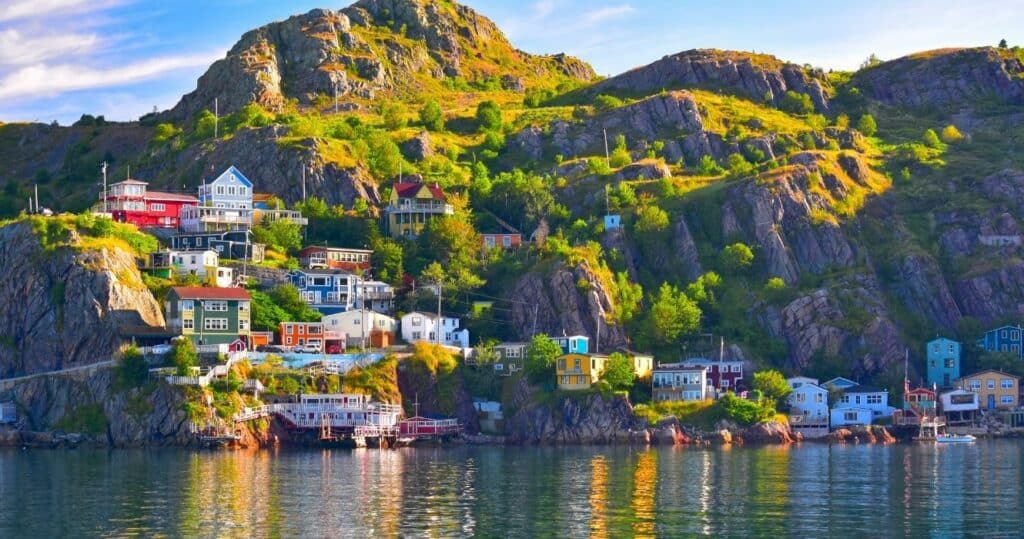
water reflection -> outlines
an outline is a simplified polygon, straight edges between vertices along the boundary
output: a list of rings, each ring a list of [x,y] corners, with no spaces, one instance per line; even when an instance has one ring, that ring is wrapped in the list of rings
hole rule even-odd
[[[692,448],[443,448],[252,452],[129,451],[0,451],[0,537],[106,536],[115,535],[219,537],[371,536],[375,537],[554,536],[577,537],[685,536],[698,534],[814,536],[899,535],[919,537],[973,534],[1018,536],[1021,530],[1024,443],[1013,441],[983,441],[971,446],[901,445],[892,447],[807,445],[793,447],[714,449]]]

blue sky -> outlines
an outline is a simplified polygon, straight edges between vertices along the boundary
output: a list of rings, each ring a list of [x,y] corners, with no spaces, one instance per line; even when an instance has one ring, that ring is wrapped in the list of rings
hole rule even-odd
[[[802,0],[784,2],[664,0],[532,0],[523,1],[469,0],[464,2],[497,22],[518,48],[537,53],[567,52],[590,62],[600,74],[611,75],[681,50],[708,47],[766,52],[787,60],[829,68],[853,69],[872,52],[885,59],[937,47],[993,45],[1001,38],[1024,46],[1024,2],[993,1],[911,0],[901,2]],[[348,2],[247,0],[0,0],[0,121],[74,122],[82,113],[101,114],[112,120],[131,120],[155,108],[166,109],[195,87],[196,80],[213,60],[222,57],[244,31],[317,7],[340,9]]]

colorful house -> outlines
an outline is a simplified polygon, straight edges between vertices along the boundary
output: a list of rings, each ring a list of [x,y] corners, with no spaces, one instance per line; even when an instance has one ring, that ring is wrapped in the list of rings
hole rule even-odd
[[[299,346],[317,346],[324,352],[333,354],[345,352],[346,344],[346,335],[340,332],[326,329],[322,322],[282,322],[279,327],[280,343],[286,347]]]
[[[654,363],[654,359],[653,356],[638,354],[631,352],[626,352],[627,355],[631,360],[635,374],[638,379],[647,379],[652,375]]]
[[[910,389],[908,385],[904,391],[902,409],[894,411],[893,423],[897,425],[904,425],[919,426],[923,420],[928,420],[936,418],[938,411],[938,401],[936,392],[926,388],[918,388]]]
[[[299,251],[299,262],[302,267],[310,269],[340,269],[352,272],[360,270],[370,270],[373,250],[341,248],[322,246],[308,246]]]
[[[589,353],[589,338],[582,335],[573,335],[575,336],[550,337],[550,340],[556,344],[561,348],[563,354],[585,354]]]
[[[407,183],[397,183],[393,186],[389,203],[384,210],[386,228],[389,235],[394,238],[412,238],[418,236],[429,221],[440,216],[454,214],[454,208],[446,202],[446,196],[438,184]]]
[[[198,193],[198,204],[194,206],[184,206],[181,210],[181,230],[189,232],[207,232],[248,229],[253,223],[253,183],[232,165],[230,167],[210,182],[204,182],[200,185]]]
[[[361,308],[382,313],[392,313],[394,304],[394,288],[389,284],[382,281],[368,280],[362,280],[357,282],[356,287],[356,295],[354,308],[359,309]]]
[[[559,356],[556,361],[556,382],[559,389],[568,390],[575,390],[586,389],[598,381],[607,361],[607,356],[574,353]]]
[[[743,361],[729,360],[720,361],[703,358],[691,358],[682,362],[684,366],[691,368],[705,368],[708,373],[708,382],[711,387],[723,391],[736,391],[744,377],[743,374]]]
[[[709,398],[708,389],[707,370],[703,368],[696,368],[684,367],[680,362],[670,364],[660,364],[652,371],[652,398],[656,401],[702,401]]]
[[[165,303],[165,319],[169,330],[177,332],[189,338],[196,344],[230,344],[241,337],[247,340],[250,333],[250,314],[251,298],[246,290],[239,288],[174,287],[168,293]]]
[[[1016,408],[1019,401],[1019,377],[1014,375],[993,370],[986,370],[963,377],[956,382],[957,386],[978,394],[981,408],[988,410]]]
[[[217,252],[221,259],[246,260],[256,263],[262,262],[265,254],[265,245],[252,242],[248,229],[235,231],[213,232],[179,233],[171,237],[171,249],[176,250],[210,249]]]
[[[818,437],[827,435],[830,422],[830,416],[827,389],[809,381],[798,379],[802,377],[788,379],[790,386],[794,388],[788,397],[790,426],[796,432],[802,433],[804,437]]]
[[[326,330],[345,335],[347,343],[353,346],[361,346],[382,347],[384,342],[390,343],[394,341],[398,328],[398,322],[395,318],[373,311],[356,309],[324,316],[321,320]]]
[[[836,377],[821,384],[824,388],[839,390],[844,390],[851,387],[857,386],[858,382],[842,377]]]
[[[819,386],[819,380],[815,378],[801,376],[797,376],[786,379],[787,383],[791,388],[795,390],[804,385],[811,384],[809,385]]]
[[[106,195],[105,206],[102,200],[96,209],[101,212],[106,211],[114,221],[134,224],[140,228],[178,228],[181,208],[188,205],[196,205],[198,201],[194,196],[148,190],[146,182],[133,179],[127,179],[110,185]]]
[[[439,317],[435,314],[417,311],[405,314],[401,319],[401,333],[404,341],[410,343],[425,341],[453,347],[469,348],[469,334],[467,329],[459,330],[460,319],[456,318],[443,316]]]
[[[522,243],[522,235],[518,233],[481,233],[483,247],[487,249],[499,248],[506,249],[514,249],[520,247]]]
[[[927,343],[927,384],[942,387],[952,387],[954,381],[960,378],[961,346],[959,342],[945,338],[938,338]]]
[[[832,427],[857,424],[870,424],[874,419],[891,416],[895,410],[888,403],[888,390],[859,384],[842,389],[842,395],[837,403],[832,405],[831,422]],[[868,421],[864,422],[863,411],[869,412]],[[851,415],[847,412],[856,412],[855,419],[850,419]]]
[[[977,346],[991,352],[1009,352],[1021,357],[1024,352],[1024,327],[1007,325],[987,331],[982,338],[977,341]]]
[[[357,276],[343,270],[322,269],[324,270],[299,270],[289,273],[289,280],[298,289],[301,299],[325,316],[351,310],[355,304],[354,287]]]
[[[494,373],[506,376],[510,376],[524,369],[528,343],[522,342],[503,342],[494,345],[493,350],[497,355],[497,359],[493,365]]]

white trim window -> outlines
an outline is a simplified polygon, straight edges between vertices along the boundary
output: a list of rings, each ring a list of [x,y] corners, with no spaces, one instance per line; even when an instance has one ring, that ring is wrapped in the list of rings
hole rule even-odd
[[[1012,389],[1014,386],[1013,380],[1011,379],[1001,379],[1001,388],[1006,389]]]
[[[245,312],[249,311],[249,302],[247,301],[241,301],[239,302],[238,303],[238,312]]]
[[[182,300],[180,303],[180,311],[194,311],[194,304],[193,300]]]
[[[245,331],[249,330],[249,320],[244,318],[240,318],[238,321],[238,327],[239,331]]]
[[[166,207],[165,204],[161,203],[150,203],[149,206],[149,211],[160,212],[166,211]]]
[[[228,312],[228,302],[220,300],[212,300],[210,301],[206,301],[204,305],[204,310],[211,312]]]
[[[1011,405],[1014,404],[1014,397],[1011,395],[1003,395],[1000,399],[1000,403],[1005,405],[1007,404]]]
[[[183,329],[192,330],[194,329],[194,320],[191,318],[187,318],[182,320],[182,327]]]
[[[224,331],[228,329],[228,319],[224,318],[205,318],[203,322],[204,330],[211,331]]]

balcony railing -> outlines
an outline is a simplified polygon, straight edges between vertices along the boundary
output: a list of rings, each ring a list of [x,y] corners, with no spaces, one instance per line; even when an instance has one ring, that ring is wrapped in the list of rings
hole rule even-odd
[[[405,203],[394,206],[389,206],[384,210],[389,213],[414,212],[426,212],[437,213],[454,214],[453,206],[449,204],[431,203]]]
[[[258,209],[254,211],[258,219],[264,222],[268,223],[281,220],[290,222],[294,224],[303,225],[307,225],[309,220],[302,216],[301,212],[293,210],[272,210]]]

